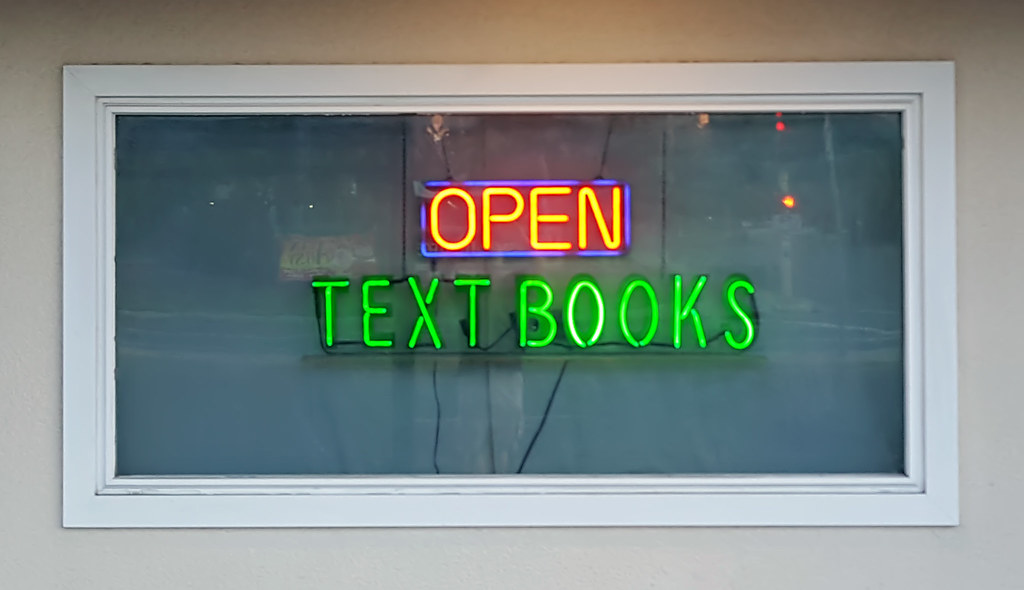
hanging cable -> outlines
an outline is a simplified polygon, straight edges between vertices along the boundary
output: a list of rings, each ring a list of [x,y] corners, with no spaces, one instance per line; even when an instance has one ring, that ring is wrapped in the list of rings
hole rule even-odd
[[[555,398],[566,370],[569,360],[567,358],[563,363],[550,395],[538,426],[529,443],[516,472],[518,474],[522,472],[531,454],[532,450],[548,419]]]
[[[437,372],[438,362],[435,360],[433,364],[432,375],[433,394],[435,403],[435,425],[433,451],[433,465],[435,474],[440,474],[438,460],[439,436],[441,417],[441,408],[437,384]]]
[[[608,124],[599,167],[598,172],[595,178],[596,180],[600,180],[604,179],[605,168],[610,145],[610,140],[612,135],[614,116],[610,114],[608,117]]]

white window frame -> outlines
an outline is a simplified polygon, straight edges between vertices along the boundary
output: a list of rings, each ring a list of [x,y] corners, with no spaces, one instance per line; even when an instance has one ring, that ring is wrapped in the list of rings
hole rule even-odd
[[[577,526],[954,525],[958,523],[954,68],[950,62],[865,63],[386,66],[66,66],[64,70],[63,348],[64,466],[63,522],[66,527]],[[564,476],[254,477],[114,477],[114,117],[122,113],[640,112],[693,111],[765,112],[800,110],[868,111],[883,109],[904,113],[905,447],[907,475]]]

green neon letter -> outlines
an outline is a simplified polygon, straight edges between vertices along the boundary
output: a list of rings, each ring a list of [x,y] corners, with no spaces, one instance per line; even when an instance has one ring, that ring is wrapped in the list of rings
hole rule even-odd
[[[369,347],[393,347],[393,334],[386,334],[380,339],[374,338],[371,327],[372,316],[379,315],[386,317],[390,315],[390,309],[384,306],[375,306],[372,300],[371,290],[378,287],[390,287],[391,281],[387,278],[366,278],[362,284],[362,305],[364,312],[362,318],[364,344]]]
[[[554,340],[556,333],[556,323],[552,314],[548,311],[553,301],[553,293],[549,284],[540,277],[520,277],[518,281],[519,300],[518,305],[520,336],[519,342],[521,347],[544,347],[548,345]],[[538,331],[545,334],[542,338],[536,339],[528,338],[529,327],[528,322],[531,316],[538,319]],[[529,303],[529,293],[531,289],[539,291],[542,295],[541,300],[533,304]]]
[[[415,276],[408,276],[408,282],[417,304],[420,314],[416,322],[408,343],[409,349],[414,348],[424,324],[425,325],[435,348],[440,350],[443,345],[438,333],[429,308],[436,294],[439,282],[438,278],[432,278],[425,298],[420,291],[418,280]]]
[[[729,346],[736,350],[743,350],[749,347],[753,342],[756,335],[756,329],[749,314],[739,306],[735,296],[737,290],[742,289],[752,296],[754,293],[754,287],[747,279],[736,279],[728,284],[725,295],[726,303],[745,325],[746,334],[743,340],[737,340],[729,329],[724,331],[724,338]]]
[[[324,288],[324,301],[325,325],[324,342],[326,347],[333,347],[335,322],[334,317],[336,309],[334,295],[334,287],[345,288],[349,285],[349,281],[344,279],[325,279],[321,280],[313,280],[312,285],[313,289]]]
[[[472,348],[476,347],[478,343],[478,287],[489,287],[491,283],[490,278],[480,277],[476,278],[460,277],[453,281],[455,288],[468,287],[468,309],[467,313],[468,331],[468,346]]]
[[[603,330],[605,311],[602,294],[594,279],[585,275],[571,279],[566,296],[566,305],[564,311],[564,323],[568,337],[581,348],[585,348],[594,345],[600,337]],[[591,320],[592,334],[585,340],[580,337],[575,325],[574,308],[579,295],[583,289],[589,290],[594,300],[596,318]]]
[[[707,343],[700,315],[694,306],[707,280],[707,275],[699,275],[693,288],[684,304],[682,300],[682,279],[680,275],[674,275],[673,306],[674,319],[673,328],[673,344],[676,349],[681,347],[682,324],[688,316],[692,317],[694,328],[700,348],[706,348]]]
[[[619,312],[619,321],[622,334],[626,341],[631,345],[638,348],[646,346],[652,341],[655,335],[659,319],[659,305],[654,289],[646,279],[636,278],[626,283],[620,299]],[[628,310],[629,302],[634,291],[638,288],[646,292],[650,304],[651,318],[646,332],[639,340],[632,334],[628,324]]]

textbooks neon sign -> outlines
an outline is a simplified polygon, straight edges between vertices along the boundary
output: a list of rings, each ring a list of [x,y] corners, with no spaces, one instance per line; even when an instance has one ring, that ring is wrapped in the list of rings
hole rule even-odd
[[[427,193],[421,208],[421,255],[432,258],[457,257],[619,256],[628,251],[630,239],[630,186],[619,181],[599,179],[588,182],[539,180],[517,181],[467,181],[463,182],[435,181],[423,183]]]
[[[640,276],[627,277],[619,286],[617,296],[607,292],[590,275],[578,275],[570,279],[559,299],[551,281],[538,275],[516,276],[515,309],[510,312],[519,349],[542,349],[553,345],[561,335],[567,348],[588,349],[600,344],[621,345],[633,350],[657,345],[678,349],[706,349],[711,341],[720,337],[731,350],[747,350],[755,340],[759,326],[753,285],[746,277],[730,277],[722,286],[722,308],[716,311],[727,318],[724,328],[713,338],[707,336],[706,323],[698,304],[708,282],[707,275],[697,275],[685,289],[683,276],[673,275],[668,285],[658,285]],[[442,333],[437,311],[443,281],[436,277],[425,280],[412,276],[401,279],[373,276],[364,278],[357,284],[347,277],[321,277],[312,281],[321,327],[321,344],[326,351],[354,344],[376,349],[449,348],[460,335],[469,349],[487,350],[481,343],[482,308],[493,282],[489,276],[459,276],[447,282],[453,286],[445,298],[460,298],[462,334]],[[410,329],[401,334],[387,330],[384,320],[393,314],[398,290],[415,302],[415,319]],[[340,319],[349,314],[359,314],[360,339],[339,332]],[[662,313],[662,298],[669,298],[664,310],[671,312]],[[655,342],[658,334],[664,335],[663,341]]]

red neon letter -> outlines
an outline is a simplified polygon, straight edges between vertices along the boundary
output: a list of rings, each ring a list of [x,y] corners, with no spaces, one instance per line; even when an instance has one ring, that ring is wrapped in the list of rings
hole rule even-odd
[[[620,247],[622,234],[621,211],[622,191],[621,187],[613,186],[612,221],[612,229],[610,233],[608,226],[593,189],[589,187],[580,188],[578,198],[578,210],[579,246],[580,250],[586,250],[588,245],[587,234],[587,223],[586,212],[588,203],[592,211],[603,241],[607,249],[614,250]]]
[[[482,194],[482,246],[484,250],[491,250],[491,222],[503,223],[512,222],[520,217],[525,206],[522,194],[516,189],[509,187],[487,187]],[[492,195],[502,195],[512,197],[515,202],[515,208],[511,213],[503,214],[491,214],[491,199]]]
[[[567,223],[570,217],[565,214],[538,214],[538,197],[547,195],[556,196],[562,196],[571,194],[571,188],[567,186],[548,186],[533,188],[530,193],[530,243],[532,248],[536,250],[570,250],[571,244],[567,242],[539,242],[539,223]]]
[[[429,214],[429,230],[433,239],[438,245],[446,250],[460,250],[468,246],[475,237],[476,227],[476,213],[475,204],[472,198],[465,190],[451,186],[439,192],[431,199]],[[465,236],[457,242],[449,242],[440,235],[439,227],[438,210],[443,200],[451,196],[458,197],[466,203],[467,209],[467,223]]]

